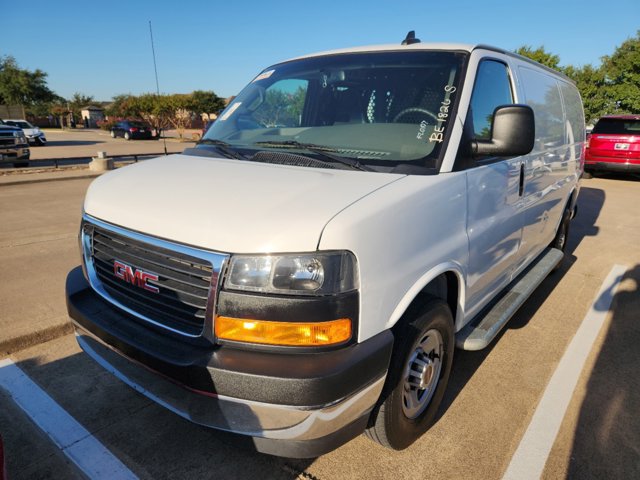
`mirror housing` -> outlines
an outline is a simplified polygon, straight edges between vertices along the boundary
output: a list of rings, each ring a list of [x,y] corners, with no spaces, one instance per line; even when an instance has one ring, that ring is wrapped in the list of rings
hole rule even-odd
[[[489,156],[502,157],[511,157],[525,155],[531,152],[534,146],[535,130],[534,112],[530,106],[518,104],[497,106],[494,111],[493,116],[491,140],[487,141],[476,140],[472,142],[473,157]]]

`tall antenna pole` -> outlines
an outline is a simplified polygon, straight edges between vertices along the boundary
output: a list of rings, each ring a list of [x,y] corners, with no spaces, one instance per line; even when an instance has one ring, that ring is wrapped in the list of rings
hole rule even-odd
[[[153,60],[155,76],[157,96],[159,97],[160,95],[158,76],[156,60],[154,44],[152,29],[151,21],[149,19],[149,27],[151,43]],[[164,150],[165,156],[168,155],[166,143],[166,139],[163,135]]]

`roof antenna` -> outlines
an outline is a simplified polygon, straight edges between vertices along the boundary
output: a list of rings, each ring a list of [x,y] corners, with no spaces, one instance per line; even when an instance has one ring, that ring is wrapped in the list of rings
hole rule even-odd
[[[413,31],[413,30],[408,32],[405,38],[402,42],[401,44],[404,45],[409,45],[422,42],[417,38],[415,36],[415,31]]]
[[[149,26],[151,43],[153,59],[155,75],[157,94],[158,98],[160,95],[158,77],[156,62],[155,50],[154,45],[152,30],[151,22],[149,19]],[[166,157],[168,155],[166,143],[166,137],[163,135],[164,153]]]

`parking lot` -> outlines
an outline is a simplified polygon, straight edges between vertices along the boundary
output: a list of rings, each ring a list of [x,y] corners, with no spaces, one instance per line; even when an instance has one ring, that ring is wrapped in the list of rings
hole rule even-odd
[[[96,157],[98,151],[105,151],[108,156],[163,154],[165,145],[168,153],[180,153],[186,148],[193,147],[192,135],[199,132],[188,130],[184,136],[184,141],[180,141],[178,134],[172,130],[165,132],[165,139],[137,140],[128,141],[121,138],[111,138],[108,131],[97,129],[79,129],[62,130],[56,129],[44,129],[48,141],[45,146],[31,146],[31,160],[30,169],[53,166],[57,159],[61,165],[75,165],[88,163],[92,157]],[[0,172],[13,168],[11,163],[0,164]]]
[[[77,346],[65,313],[64,282],[67,272],[80,263],[76,240],[83,195],[91,179],[0,185],[0,260],[3,266],[0,283],[0,434],[4,437],[9,478],[127,478],[275,478],[280,479],[413,478],[527,478],[518,467],[537,479],[535,461],[541,456],[541,478],[640,478],[640,358],[637,347],[640,343],[640,216],[637,209],[639,179],[620,176],[583,180],[578,213],[571,228],[567,257],[561,270],[547,278],[491,346],[480,352],[457,351],[450,383],[436,425],[409,449],[399,452],[388,451],[361,436],[323,457],[305,460],[282,459],[253,452],[241,439],[191,424],[136,393],[93,362]],[[160,142],[128,142],[96,132],[86,132],[87,156],[98,150],[132,153],[130,147],[162,149]],[[64,132],[50,137],[48,147],[32,149],[32,159],[49,152],[64,152]],[[575,387],[561,375],[565,364],[576,368]],[[39,417],[46,425],[52,417],[64,434],[37,426]],[[585,355],[584,368],[574,357],[562,358],[575,349]],[[594,341],[583,341],[584,328],[591,330]],[[558,416],[556,431],[543,422]],[[167,142],[179,152],[190,144]],[[20,398],[31,398],[31,407],[25,407]]]

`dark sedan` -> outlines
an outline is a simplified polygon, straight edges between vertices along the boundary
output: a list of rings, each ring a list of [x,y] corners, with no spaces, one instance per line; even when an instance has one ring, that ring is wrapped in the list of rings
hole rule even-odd
[[[143,123],[138,121],[119,121],[111,129],[111,138],[122,137],[126,140],[135,139],[151,139],[151,129]]]

